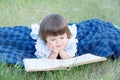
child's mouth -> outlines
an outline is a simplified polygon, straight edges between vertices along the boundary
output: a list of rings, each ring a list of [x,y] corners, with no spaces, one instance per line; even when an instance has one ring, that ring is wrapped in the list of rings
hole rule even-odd
[[[58,45],[55,47],[59,48],[63,46],[62,45]]]

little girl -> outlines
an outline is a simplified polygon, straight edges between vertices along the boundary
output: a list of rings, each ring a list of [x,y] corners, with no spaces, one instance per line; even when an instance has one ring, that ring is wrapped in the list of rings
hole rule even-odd
[[[23,66],[23,64],[22,60],[25,58],[42,58],[61,59],[66,59],[70,58],[84,54],[89,53],[100,56],[105,57],[112,57],[116,59],[119,58],[120,54],[120,30],[115,27],[109,22],[102,21],[98,19],[92,19],[84,21],[80,23],[70,23],[68,24],[64,18],[60,15],[56,14],[52,14],[45,17],[40,24],[34,24],[29,28],[24,26],[6,27],[1,27],[0,30],[0,56],[0,61],[14,64],[18,63],[18,64]]]
[[[76,42],[77,42],[76,36],[76,32],[77,32],[76,26],[68,27],[67,24],[66,20],[61,16],[56,14],[51,14],[53,15],[49,15],[43,19],[43,20],[40,24],[40,29],[38,24],[33,24],[32,27],[31,37],[32,37],[37,40],[36,45],[35,44],[36,50],[35,55],[39,58],[49,58],[54,59],[58,58],[65,59],[74,57],[77,50],[76,48],[77,46]],[[70,31],[71,29],[71,33]],[[37,32],[39,33],[36,33]]]

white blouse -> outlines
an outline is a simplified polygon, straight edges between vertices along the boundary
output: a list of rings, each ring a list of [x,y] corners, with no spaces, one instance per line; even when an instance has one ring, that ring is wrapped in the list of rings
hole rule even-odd
[[[39,26],[41,25],[36,24],[32,24],[31,27],[32,30],[30,34],[31,37],[36,40],[35,49],[36,47],[36,52],[35,53],[36,57],[41,58],[47,58],[51,52],[49,48],[47,47],[45,42],[39,37],[38,38]],[[70,39],[69,40],[67,47],[66,46],[65,51],[67,51],[69,56],[74,57],[76,52],[77,52],[77,44],[78,40],[76,39],[77,29],[76,25],[74,24],[72,25],[68,25],[68,29],[69,28],[72,35]]]

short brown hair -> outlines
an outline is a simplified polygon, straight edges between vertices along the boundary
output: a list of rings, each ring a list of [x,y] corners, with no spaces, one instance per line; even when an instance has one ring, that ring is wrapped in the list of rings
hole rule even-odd
[[[70,31],[67,25],[67,21],[60,15],[56,14],[53,14],[46,16],[40,24],[39,35],[43,40],[45,43],[46,41],[47,36],[54,36],[61,35],[65,33],[67,34],[67,38],[70,38],[71,36],[71,35]]]

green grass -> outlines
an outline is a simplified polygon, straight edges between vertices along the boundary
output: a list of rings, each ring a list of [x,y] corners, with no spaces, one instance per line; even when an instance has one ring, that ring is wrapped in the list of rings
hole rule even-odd
[[[0,3],[0,16],[0,25],[3,26],[23,25],[28,25],[28,26],[35,22],[39,22],[38,21],[43,19],[46,15],[53,13],[57,13],[63,15],[68,21],[69,22],[78,22],[95,17],[97,17],[104,20],[113,22],[115,24],[119,26],[120,26],[119,19],[120,15],[120,1],[118,0],[113,1],[111,0],[77,0],[66,0],[68,1],[60,0],[1,0]]]
[[[1,0],[0,3],[0,26],[6,26],[25,25],[30,26],[32,23],[37,22],[43,19],[46,15],[54,13],[56,13],[60,14],[65,17],[68,21],[69,22],[81,22],[81,21],[96,17],[106,21],[109,21],[118,26],[120,26],[120,1],[118,0],[73,0]],[[4,63],[0,64],[0,80],[120,80],[120,59],[119,59],[115,61],[114,62],[110,60],[104,62],[98,63],[89,64],[71,68],[70,70],[56,71],[51,71],[33,72],[27,72],[22,68],[16,65],[8,65]]]
[[[120,78],[120,67],[119,67],[120,65],[119,60],[114,61],[114,62],[110,60],[107,61],[98,63],[88,64],[76,67],[73,67],[69,70],[65,70],[53,71],[49,71],[33,72],[27,72],[22,68],[16,65],[15,66],[11,65],[3,64],[0,65],[0,80],[8,80],[6,79],[13,80],[119,80]]]

